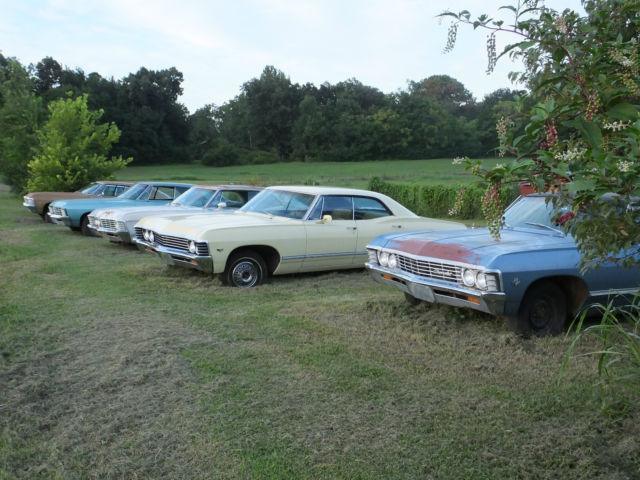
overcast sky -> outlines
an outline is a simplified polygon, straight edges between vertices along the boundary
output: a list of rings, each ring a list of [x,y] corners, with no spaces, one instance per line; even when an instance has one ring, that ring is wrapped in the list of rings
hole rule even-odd
[[[446,74],[458,80],[479,100],[499,87],[516,88],[507,78],[507,73],[520,67],[503,60],[492,75],[486,75],[486,32],[460,27],[457,48],[449,54],[442,54],[450,21],[435,18],[446,9],[453,11],[468,10],[473,14],[500,15],[498,8],[517,0],[156,0],[0,0],[0,52],[27,65],[50,55],[65,67],[119,80],[142,67],[153,70],[175,67],[184,74],[183,95],[178,99],[192,112],[207,104],[222,105],[239,94],[243,83],[259,76],[266,65],[271,65],[282,71],[293,83],[334,84],[352,78],[387,93],[407,89],[407,81],[418,81],[433,75]],[[547,6],[560,10],[568,7],[582,11],[579,0],[547,0]]]

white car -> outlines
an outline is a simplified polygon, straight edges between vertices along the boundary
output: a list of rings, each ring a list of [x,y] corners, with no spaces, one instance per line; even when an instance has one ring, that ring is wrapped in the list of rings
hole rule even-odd
[[[367,257],[366,245],[375,237],[383,233],[430,229],[455,229],[466,228],[462,223],[420,217],[390,198],[380,193],[357,189],[303,186],[267,187],[240,209],[230,215],[220,216],[213,222],[205,216],[145,217],[135,226],[135,241],[140,249],[157,255],[168,264],[200,270],[212,274],[220,274],[225,284],[240,287],[252,287],[260,284],[270,275],[339,269],[363,268]]]
[[[238,185],[196,185],[185,192],[168,205],[151,206],[140,206],[98,209],[92,211],[89,215],[89,227],[103,237],[113,242],[132,243],[135,236],[135,224],[143,217],[154,215],[174,215],[197,214],[230,213],[239,208],[261,191],[262,187]]]

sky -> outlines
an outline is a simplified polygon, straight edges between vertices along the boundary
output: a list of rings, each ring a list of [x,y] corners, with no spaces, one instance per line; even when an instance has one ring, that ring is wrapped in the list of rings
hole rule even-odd
[[[259,77],[265,66],[273,66],[284,73],[293,83],[332,84],[354,78],[387,94],[407,89],[409,81],[418,81],[433,75],[447,75],[461,82],[477,100],[500,88],[522,88],[509,82],[508,73],[521,68],[506,58],[500,61],[494,73],[487,75],[486,32],[460,26],[456,48],[450,53],[443,53],[450,20],[435,17],[447,9],[454,12],[469,10],[474,18],[482,13],[509,20],[501,5],[516,4],[517,0],[137,0],[0,0],[0,52],[6,57],[15,57],[24,65],[35,64],[49,55],[64,67],[119,80],[143,67],[153,71],[174,67],[184,75],[183,94],[178,100],[191,112],[208,104],[220,106],[237,96],[245,82]],[[584,13],[578,0],[546,0],[546,6],[559,10],[570,8]],[[504,35],[497,38],[498,49],[514,39]]]

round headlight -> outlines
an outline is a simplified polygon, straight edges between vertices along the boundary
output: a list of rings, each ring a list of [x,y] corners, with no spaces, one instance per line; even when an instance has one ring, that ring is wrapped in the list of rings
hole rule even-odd
[[[94,218],[93,223],[93,224],[95,228],[99,228],[100,224],[100,220],[98,218]]]
[[[462,273],[462,279],[463,283],[467,286],[472,287],[475,285],[475,279],[476,275],[474,270],[469,269],[465,269]]]
[[[381,251],[378,255],[378,260],[381,266],[387,267],[388,265],[389,254],[387,252]]]
[[[151,231],[149,231],[148,235],[148,239],[150,243],[153,243],[154,241],[154,233]]]
[[[189,252],[193,254],[196,254],[197,250],[196,245],[194,241],[189,241],[188,248]]]
[[[389,254],[388,259],[388,264],[389,268],[394,269],[397,267],[397,259],[396,255],[392,254]]]
[[[476,276],[476,285],[479,289],[486,290],[487,286],[487,279],[485,273],[481,272],[477,272],[479,273]]]
[[[149,241],[149,232],[148,230],[144,230],[143,233],[143,237],[145,241]]]

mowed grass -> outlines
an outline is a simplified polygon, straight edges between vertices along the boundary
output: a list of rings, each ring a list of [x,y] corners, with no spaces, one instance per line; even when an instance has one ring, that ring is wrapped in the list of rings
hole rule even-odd
[[[21,206],[21,199],[0,190],[0,479],[170,478],[243,479],[640,479],[640,424],[637,411],[601,410],[602,403],[612,401],[598,389],[594,357],[576,357],[563,373],[560,368],[570,341],[564,337],[524,340],[511,334],[502,320],[455,309],[408,305],[397,291],[378,286],[361,270],[274,278],[264,286],[246,291],[228,288],[204,274],[166,266],[142,252],[43,223]],[[595,349],[597,345],[582,344],[577,354]]]
[[[128,167],[116,174],[117,179],[133,181],[156,180],[171,180],[198,183],[246,183],[259,185],[310,184],[366,188],[370,179],[376,176],[389,181],[417,184],[465,184],[473,179],[473,175],[466,171],[462,165],[452,165],[452,159],[434,159],[430,160],[397,160],[383,161],[306,163],[296,162],[267,165],[253,165],[222,167],[211,167],[198,164]],[[506,160],[486,159],[482,162],[491,165]]]

